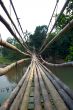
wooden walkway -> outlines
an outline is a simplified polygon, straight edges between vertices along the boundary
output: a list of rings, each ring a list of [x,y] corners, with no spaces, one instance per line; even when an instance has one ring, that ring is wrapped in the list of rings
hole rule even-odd
[[[5,103],[1,106],[0,110],[73,110],[73,94],[71,90],[57,78],[54,74],[38,61],[38,60],[35,56],[35,54],[32,59],[31,64],[29,66],[27,70],[20,81],[17,86],[11,94],[10,96]]]

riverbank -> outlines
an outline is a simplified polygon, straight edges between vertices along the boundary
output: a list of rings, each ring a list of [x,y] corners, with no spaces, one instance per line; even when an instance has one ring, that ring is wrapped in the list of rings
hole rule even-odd
[[[8,65],[6,64],[0,64],[0,68],[2,68]]]
[[[12,62],[5,57],[1,56],[0,57],[0,63],[1,65],[6,64],[10,64]]]
[[[50,57],[49,59],[47,58],[43,59],[46,61],[50,63],[56,64],[57,62],[57,64],[66,63],[65,59],[62,59],[58,58],[54,59]]]

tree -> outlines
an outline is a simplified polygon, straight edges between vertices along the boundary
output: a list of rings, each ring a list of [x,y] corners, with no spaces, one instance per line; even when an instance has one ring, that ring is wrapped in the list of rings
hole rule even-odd
[[[5,47],[4,48],[3,46],[2,51],[3,56],[12,61],[14,60],[18,60],[25,57],[24,56],[24,55],[21,54],[9,49]],[[19,49],[23,51],[23,49],[21,45],[13,38],[10,38],[10,36],[7,40],[7,42],[15,46]]]
[[[67,56],[65,60],[68,61],[73,61],[73,45],[71,46],[70,46],[69,50],[69,54]]]
[[[31,46],[35,48],[35,49],[37,52],[39,48],[40,48],[46,37],[46,34],[48,29],[46,25],[42,25],[44,26],[37,26],[33,35],[30,35],[30,42]]]

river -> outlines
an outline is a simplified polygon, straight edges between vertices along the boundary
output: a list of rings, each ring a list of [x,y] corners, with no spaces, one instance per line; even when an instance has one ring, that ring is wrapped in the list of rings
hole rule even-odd
[[[0,105],[4,103],[4,101],[8,98],[10,94],[16,86],[21,78],[25,72],[29,64],[28,62],[27,65],[23,64],[22,65],[18,65],[18,66],[11,69],[6,75],[0,76]],[[50,67],[50,70],[57,76],[66,84],[73,90],[73,67],[59,67],[53,68],[55,67]]]
[[[66,67],[50,67],[50,69],[57,77],[61,79],[61,81],[63,81],[66,85],[70,86],[68,87],[71,88],[73,91],[73,67],[71,66],[72,67],[68,66]]]
[[[25,64],[24,62],[22,65],[20,64],[15,67],[13,67],[10,71],[5,74],[7,75],[0,76],[0,105],[1,105],[5,102],[3,101],[7,101],[6,100],[9,96],[10,94],[16,86],[25,72],[29,64],[30,63]]]

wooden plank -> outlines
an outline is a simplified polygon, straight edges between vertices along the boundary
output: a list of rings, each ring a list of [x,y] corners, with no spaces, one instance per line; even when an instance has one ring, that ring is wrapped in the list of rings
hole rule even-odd
[[[45,110],[52,110],[51,102],[50,101],[47,90],[46,89],[42,78],[41,73],[39,69],[39,67],[38,65],[37,69],[39,80],[41,90],[44,101],[44,106]]]
[[[35,84],[34,93],[34,100],[35,106],[34,110],[42,110],[41,103],[40,95],[40,91],[38,79],[36,68],[35,66],[34,71],[34,86]]]
[[[20,109],[21,110],[28,110],[29,97],[30,91],[31,86],[33,77],[33,72],[34,66],[30,68],[33,68],[31,69],[29,81],[24,95]]]
[[[51,82],[41,68],[40,69],[40,70],[42,74],[42,76],[47,87],[48,91],[50,91],[50,95],[51,94],[57,109],[58,110],[68,110],[68,109],[64,102],[60,96],[55,88]]]

